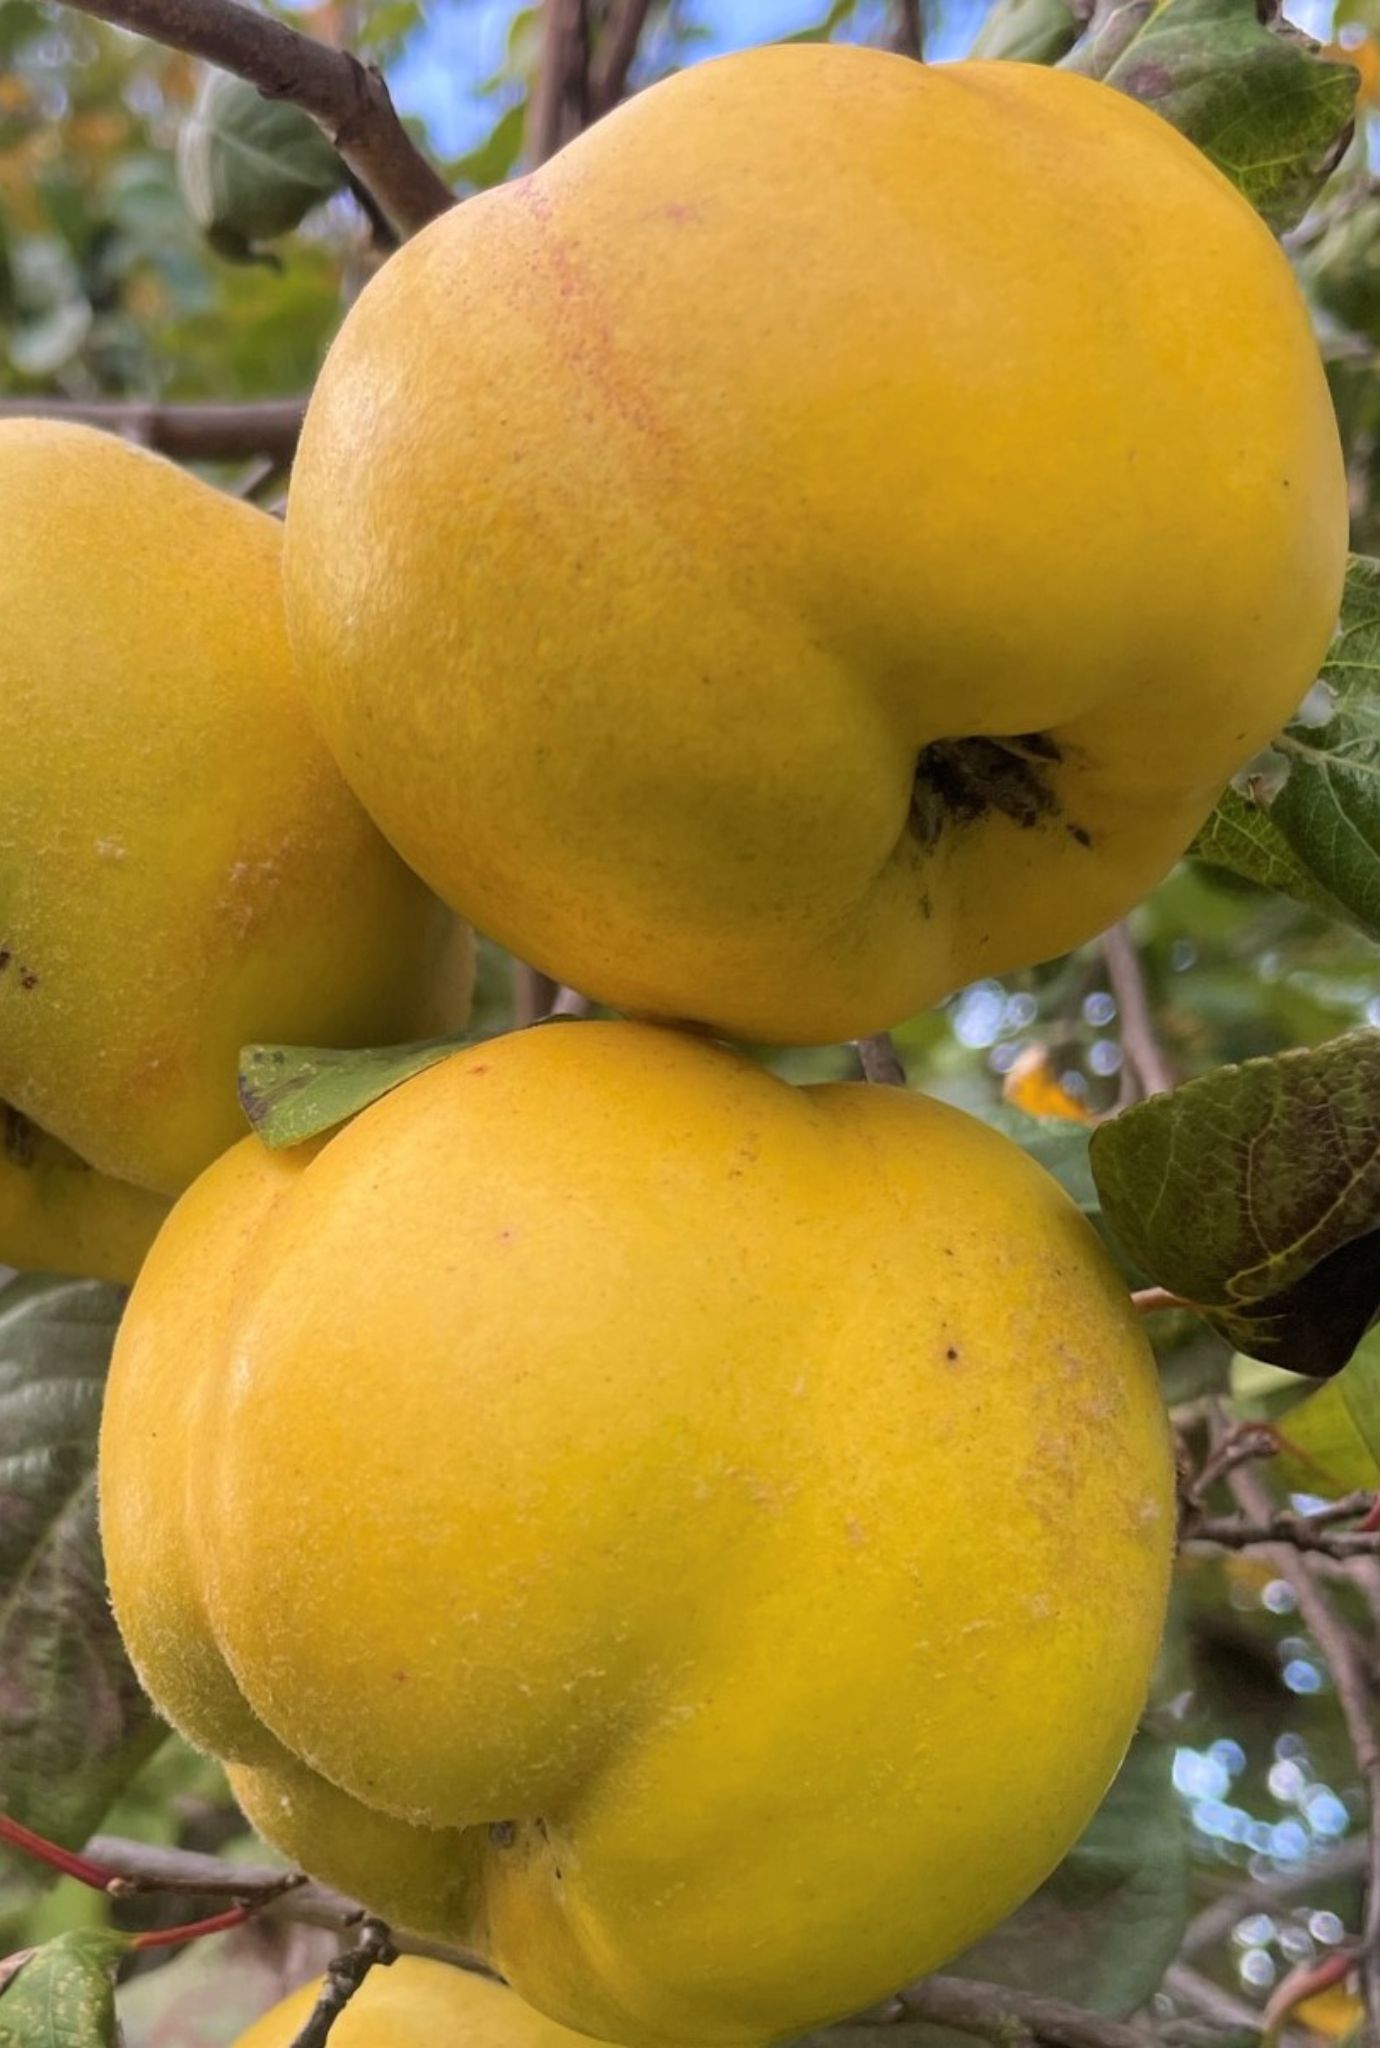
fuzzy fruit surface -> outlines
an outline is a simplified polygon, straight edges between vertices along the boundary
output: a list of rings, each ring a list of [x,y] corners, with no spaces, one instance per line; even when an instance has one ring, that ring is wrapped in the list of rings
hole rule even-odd
[[[137,1668],[162,1713],[222,1760],[250,1820],[285,1853],[396,1922],[476,1948],[532,2003],[569,2027],[631,2045],[764,2042],[865,2006],[964,1947],[1032,1890],[1079,1834],[1112,1777],[1136,1724],[1161,1626],[1172,1540],[1171,1460],[1152,1359],[1125,1290],[1090,1228],[1056,1184],[1011,1142],[950,1107],[890,1087],[788,1087],[737,1053],[650,1025],[550,1025],[483,1044],[413,1078],[320,1147],[272,1157],[253,1139],[229,1152],[183,1196],[143,1268],[117,1341],[100,1452],[103,1533],[114,1606]]]
[[[123,1283],[131,1281],[170,1208],[169,1198],[103,1174],[9,1106],[0,1104],[0,1258],[21,1270],[68,1273]]]
[[[331,2048],[589,2048],[588,2037],[576,2035],[540,2014],[492,1979],[429,1959],[404,1955],[388,1967],[374,1967],[330,2029]],[[291,2048],[312,2012],[323,1985],[316,1981],[283,2000],[240,2037],[234,2048]]]
[[[237,1052],[250,1039],[353,1046],[427,1035],[462,1023],[468,1004],[470,937],[385,844],[346,787],[312,728],[292,669],[282,618],[279,522],[143,451],[84,427],[40,421],[0,422],[0,922],[0,1097],[103,1174],[164,1193],[176,1192],[245,1129],[236,1094]],[[13,1206],[54,1222],[52,1178]]]
[[[820,45],[758,49],[697,66],[638,95],[535,173],[447,212],[390,259],[347,317],[313,396],[290,490],[285,560],[289,628],[328,744],[383,832],[449,902],[527,960],[619,1008],[775,1042],[840,1040],[888,1026],[972,980],[1045,959],[1093,936],[1149,891],[1183,851],[1231,773],[1281,728],[1313,680],[1337,615],[1347,527],[1342,454],[1308,316],[1287,262],[1259,218],[1202,154],[1153,112],[1082,76],[998,61],[926,66],[875,51]]]

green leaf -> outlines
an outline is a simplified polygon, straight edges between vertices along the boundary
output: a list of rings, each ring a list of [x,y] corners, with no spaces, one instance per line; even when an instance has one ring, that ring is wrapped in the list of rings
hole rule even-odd
[[[48,379],[79,353],[89,336],[92,323],[92,308],[84,296],[76,295],[54,305],[42,314],[14,327],[8,346],[9,360],[16,371],[27,377]]]
[[[129,1937],[106,1930],[84,1929],[58,1936],[33,1952],[0,1990],[0,2048],[116,2048],[120,2038],[114,2003],[114,1974],[129,1945]]]
[[[1236,1350],[1296,1372],[1323,1377],[1341,1370],[1380,1307],[1380,1033],[1359,1030],[1320,1047],[1224,1067],[1127,1111],[1094,1131],[1089,1156],[1105,1219],[1124,1250],[1151,1279],[1194,1302]]]
[[[1195,857],[1335,917],[1350,918],[1350,913],[1317,882],[1272,820],[1267,809],[1247,793],[1230,786],[1190,849]]]
[[[1318,721],[1294,720],[1277,743],[1290,772],[1270,808],[1270,820],[1308,872],[1345,908],[1368,935],[1380,937],[1380,562],[1353,557],[1348,572],[1340,630],[1321,675],[1330,696],[1330,711]]]
[[[1013,1915],[946,1967],[944,1972],[1061,1999],[1110,2017],[1130,2016],[1154,1992],[1178,1949],[1189,1916],[1189,1848],[1181,1808],[1172,1786],[1172,1748],[1145,1734],[1138,1736],[1106,1798],[1077,1844],[1049,1878]],[[913,2021],[884,2029],[897,2048],[934,2048],[966,2038],[928,2023]],[[815,2048],[874,2048],[875,2027],[843,2025],[804,2037]]]
[[[477,190],[485,190],[503,182],[517,165],[523,147],[526,111],[525,102],[519,102],[503,112],[485,140],[470,151],[446,166],[449,182],[466,184]]]
[[[257,245],[295,229],[307,212],[347,183],[346,166],[316,124],[289,100],[269,100],[244,80],[210,68],[204,72],[195,103],[178,136],[177,175],[189,213],[218,252],[240,262],[257,260]]]
[[[82,1843],[163,1736],[128,1664],[106,1598],[96,1516],[95,1463],[99,1415],[109,1354],[124,1297],[121,1290],[97,1282],[29,1277],[0,1290],[0,1671],[0,1795],[10,1816],[69,1846]]]
[[[1324,1385],[1297,1400],[1297,1381],[1241,1358],[1233,1362],[1232,1389],[1238,1412],[1260,1416],[1278,1425],[1282,1447],[1271,1463],[1271,1473],[1286,1490],[1331,1496],[1380,1486],[1380,1329],[1369,1333],[1344,1369]]]
[[[1347,189],[1296,259],[1297,268],[1312,297],[1334,320],[1371,340],[1380,340],[1380,205],[1370,193],[1367,186]]]
[[[373,60],[381,64],[387,57],[396,56],[408,38],[424,19],[423,0],[370,0],[370,4],[365,8],[359,38],[359,46],[369,52]]]
[[[0,63],[8,64],[25,40],[49,32],[50,22],[38,0],[7,0],[0,8]]]
[[[450,1036],[401,1046],[347,1050],[261,1045],[246,1046],[240,1055],[239,1096],[248,1119],[263,1142],[272,1149],[287,1149],[343,1123],[375,1100],[471,1041],[463,1037]]]
[[[1362,1346],[1336,1380],[1351,1420],[1373,1463],[1380,1470],[1380,1356]]]
[[[1151,106],[1200,147],[1280,234],[1297,225],[1345,148],[1351,134],[1358,76],[1354,66],[1320,54],[1319,46],[1279,19],[1263,23],[1254,0],[1101,0],[1084,37],[1063,60],[1064,67],[1085,72]]]
[[[1353,1359],[1346,1369],[1289,1412],[1280,1424],[1284,1448],[1270,1469],[1288,1489],[1333,1497],[1380,1484],[1380,1457],[1375,1446],[1359,1428],[1344,1382],[1358,1360]],[[1373,1376],[1376,1362],[1370,1361]]]
[[[851,20],[856,10],[857,0],[831,0],[831,4],[815,24],[782,35],[777,40],[786,44],[826,42]]]
[[[1353,556],[1348,569],[1339,629],[1321,674],[1323,704],[1319,713],[1314,695],[1276,743],[1287,773],[1274,795],[1258,786],[1229,791],[1192,850],[1200,857],[1346,919],[1371,938],[1380,940],[1380,562]]]
[[[1010,60],[1052,64],[1064,55],[1077,40],[1081,23],[1067,0],[997,0],[982,23],[970,52],[973,58]]]

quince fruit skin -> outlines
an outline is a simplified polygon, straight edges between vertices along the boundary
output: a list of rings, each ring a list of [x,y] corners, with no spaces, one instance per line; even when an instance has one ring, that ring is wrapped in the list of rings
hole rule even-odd
[[[89,1164],[9,1106],[0,1103],[0,1250],[6,1262],[23,1270],[71,1273],[121,1283],[131,1282],[171,1206],[167,1198],[96,1172]]]
[[[964,1948],[1034,1888],[1076,1839],[1112,1778],[1136,1724],[1161,1629],[1172,1545],[1172,1461],[1152,1358],[1124,1288],[1085,1218],[1012,1142],[951,1107],[894,1088],[785,1085],[736,1052],[653,1026],[613,1022],[538,1027],[467,1050],[407,1082],[326,1142],[274,1156],[252,1139],[225,1155],[182,1197],[138,1279],[114,1351],[100,1453],[102,1528],[113,1604],[135,1665],[161,1714],[223,1761],[250,1821],[285,1854],[394,1922],[473,1950],[562,2025],[634,2047],[767,2042],[863,2007]]]
[[[332,2048],[588,2048],[587,2037],[576,2035],[541,2015],[492,1978],[426,1958],[404,1955],[388,1967],[374,1967],[331,2028]],[[239,2038],[234,2048],[292,2048],[323,1987],[315,1981],[283,2000]]]
[[[925,66],[873,50],[824,45],[760,48],[696,66],[638,95],[531,175],[455,207],[393,255],[347,316],[312,398],[290,489],[284,566],[289,629],[327,744],[383,832],[444,898],[520,956],[615,1007],[769,1042],[833,1042],[887,1027],[976,978],[1035,963],[1089,939],[1143,897],[1183,852],[1231,774],[1279,730],[1313,681],[1337,617],[1348,529],[1343,458],[1308,315],[1287,261],[1245,199],[1159,115],[1085,77],[997,61]]]
[[[102,1173],[166,1195],[178,1191],[246,1128],[235,1091],[238,1048],[252,1039],[352,1046],[437,1034],[461,1024],[468,1010],[472,938],[389,849],[348,791],[312,727],[291,663],[282,617],[279,522],[142,450],[81,425],[17,419],[0,424],[0,614],[0,1096]]]

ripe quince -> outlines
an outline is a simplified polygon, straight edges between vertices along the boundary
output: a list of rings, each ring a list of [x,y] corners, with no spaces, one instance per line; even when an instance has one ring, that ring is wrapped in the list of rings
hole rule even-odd
[[[58,1271],[118,1282],[131,1281],[171,1206],[168,1198],[103,1174],[8,1105],[0,1104],[0,1252],[6,1263],[28,1271]]]
[[[761,47],[695,67],[638,95],[539,170],[444,214],[388,261],[347,317],[312,399],[289,497],[285,566],[289,627],[326,740],[387,837],[448,901],[526,959],[618,1008],[776,1042],[840,1040],[888,1026],[977,977],[1034,963],[1090,938],[1143,896],[1182,853],[1230,775],[1279,729],[1312,683],[1337,615],[1348,523],[1342,455],[1308,314],[1287,262],[1259,217],[1199,151],[1152,111],[1085,77],[1001,61],[929,66],[859,47]]]
[[[587,2037],[576,2035],[541,2015],[492,1978],[426,1958],[404,1955],[389,1967],[374,1967],[331,2027],[332,2048],[589,2048]],[[321,1983],[311,1983],[282,2001],[240,2037],[234,2048],[292,2048],[320,1993]]]
[[[1133,1733],[1160,1631],[1172,1545],[1172,1463],[1152,1358],[1122,1283],[1075,1205],[1017,1146],[954,1108],[896,1089],[849,1084],[791,1088],[732,1050],[645,1024],[567,1022],[481,1044],[413,1078],[326,1142],[275,1156],[248,1139],[183,1196],[140,1273],[115,1349],[101,1447],[102,1528],[114,1606],[132,1657],[158,1709],[223,1761],[248,1817],[277,1848],[395,1922],[469,1947],[562,2025],[634,2047],[765,2042],[866,2005],[965,1947],[1038,1884],[1089,1820]]]
[[[104,1176],[163,1194],[175,1193],[245,1129],[236,1094],[237,1049],[249,1039],[360,1045],[443,1031],[464,1021],[471,970],[471,937],[389,849],[349,792],[313,730],[292,669],[282,618],[279,522],[139,449],[85,427],[42,421],[0,423],[0,615],[0,1098]],[[76,1221],[68,1244],[52,1207],[54,1264],[83,1269]],[[0,1259],[24,1255],[0,1234]]]

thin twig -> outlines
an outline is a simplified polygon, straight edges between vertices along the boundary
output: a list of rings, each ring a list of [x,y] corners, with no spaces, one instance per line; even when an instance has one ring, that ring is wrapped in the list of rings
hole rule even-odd
[[[138,1893],[197,1894],[210,1898],[222,1896],[256,1905],[264,1919],[341,1932],[357,1929],[366,1916],[366,1909],[356,1900],[294,1872],[284,1872],[271,1866],[237,1864],[227,1859],[110,1836],[97,1836],[85,1845],[84,1858],[111,1880],[103,1887],[115,1896]],[[454,1946],[400,1933],[393,1940],[400,1952],[431,1957],[486,1976],[493,1973],[477,1955]]]
[[[398,1954],[388,1927],[376,1918],[368,1917],[361,1923],[360,1937],[356,1944],[333,1959],[327,1967],[324,1983],[313,2010],[291,2044],[291,2048],[324,2048],[334,2024],[374,1967],[393,1964]]]
[[[1253,1911],[1277,1912],[1291,1902],[1315,1896],[1331,1884],[1363,1875],[1368,1862],[1368,1844],[1358,1836],[1293,1868],[1230,1889],[1199,1912],[1187,1927],[1180,1949],[1180,1958],[1191,1958],[1229,1937],[1240,1921]]]
[[[1276,1570],[1294,1589],[1299,1613],[1329,1671],[1369,1806],[1369,1851],[1367,1861],[1367,1894],[1361,1945],[1362,1996],[1366,2009],[1366,2039],[1373,2048],[1380,2048],[1380,1727],[1364,1646],[1342,1619],[1306,1559],[1288,1544],[1269,1547],[1269,1556]],[[1241,1465],[1227,1475],[1226,1483],[1243,1512],[1257,1523],[1269,1522],[1276,1505],[1261,1475]]]
[[[1247,2029],[1257,2033],[1263,2031],[1263,2014],[1198,1972],[1181,1963],[1170,1965],[1163,1981],[1163,1989],[1181,2005],[1189,2005],[1220,2028]]]
[[[889,1033],[882,1032],[854,1041],[864,1078],[871,1083],[904,1087],[908,1085],[906,1072]]]
[[[251,1904],[238,1904],[214,1915],[169,1927],[147,1930],[130,1937],[130,1949],[140,1952],[174,1946],[240,1927],[256,1916],[259,1908]]]
[[[0,1812],[0,1841],[80,1884],[99,1892],[107,1890],[110,1872],[90,1858],[56,1843],[5,1813]]]
[[[895,53],[918,60],[924,60],[924,30],[922,0],[892,0],[891,18],[888,36],[888,45]]]
[[[650,8],[650,0],[614,0],[599,42],[589,84],[589,119],[596,119],[613,109],[622,98]]]
[[[1380,1555],[1380,1530],[1339,1530],[1333,1525],[1368,1513],[1374,1497],[1366,1492],[1356,1492],[1307,1514],[1276,1508],[1264,1521],[1242,1516],[1189,1516],[1181,1535],[1185,1543],[1205,1543],[1236,1550],[1286,1542],[1292,1549],[1338,1559]]]
[[[0,1812],[0,1841],[84,1886],[108,1897],[119,1897],[148,1888],[163,1890],[161,1884],[147,1887],[136,1878],[124,1876],[91,1853],[71,1850]],[[172,1926],[147,1930],[131,1936],[130,1946],[137,1950],[172,1946],[241,1926],[275,1898],[302,1881],[292,1873],[274,1872],[256,1886],[245,1887],[242,1877],[231,1894],[235,1902],[218,1913]]]
[[[1334,1567],[1335,1573],[1343,1578],[1355,1591],[1366,1609],[1372,1635],[1371,1652],[1372,1674],[1380,1686],[1380,1562],[1368,1559],[1349,1560]]]
[[[358,1919],[363,1909],[349,1897],[310,1882],[302,1873],[261,1865],[240,1865],[223,1858],[100,1834],[84,1845],[83,1857],[108,1875],[111,1894],[118,1896],[149,1893],[186,1894],[272,1903],[293,1894],[293,1918],[321,1926],[343,1927]]]
[[[1273,2039],[1297,2007],[1309,1998],[1346,1980],[1356,1965],[1357,1959],[1354,1948],[1342,1947],[1312,1963],[1301,1965],[1287,1975],[1271,1994],[1264,2015],[1266,2033]]]
[[[976,1980],[942,1976],[929,1977],[860,2017],[861,2023],[882,2026],[919,2018],[1006,2045],[1023,2036],[1048,2044],[1053,2048],[1145,2048],[1144,2038],[1132,2027],[1051,1998]]]
[[[543,31],[540,66],[529,104],[526,157],[532,168],[545,161],[583,128],[590,117],[589,31],[587,0],[542,0]]]
[[[1185,1500],[1190,1509],[1199,1510],[1212,1488],[1238,1466],[1276,1455],[1280,1447],[1277,1430],[1268,1422],[1245,1422],[1221,1430],[1201,1467],[1185,1490]]]
[[[344,50],[333,49],[236,0],[69,0],[81,11],[206,60],[249,81],[267,98],[290,101],[303,109],[323,128],[360,184],[374,196],[385,215],[405,234],[414,231],[454,204],[454,195],[410,139],[397,114],[382,75]]]
[[[1158,1039],[1152,1016],[1140,955],[1125,923],[1119,922],[1102,935],[1101,948],[1119,1015],[1121,1044],[1125,1065],[1145,1096],[1168,1091],[1175,1087],[1176,1075]]]
[[[118,434],[178,460],[238,461],[260,456],[272,459],[275,465],[291,460],[300,434],[306,401],[297,399],[238,403],[156,403],[133,400],[81,401],[28,398],[0,400],[0,419],[39,418],[86,424]]]
[[[524,1028],[551,1014],[561,985],[524,962],[515,959],[512,964],[512,991],[514,1028]]]
[[[233,495],[247,502],[253,503],[270,490],[280,490],[286,480],[286,472],[273,456],[260,456],[250,461],[243,472],[230,487]]]

